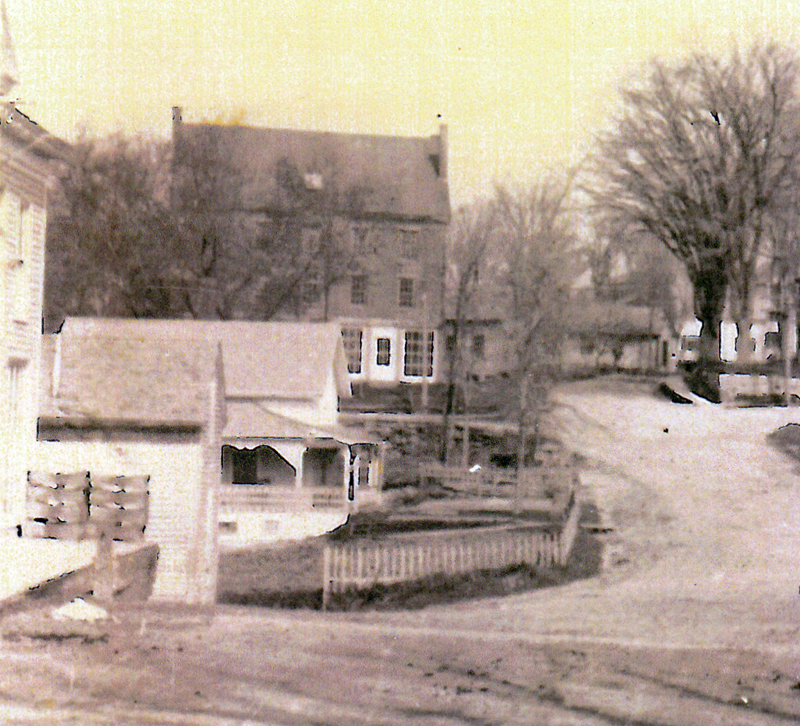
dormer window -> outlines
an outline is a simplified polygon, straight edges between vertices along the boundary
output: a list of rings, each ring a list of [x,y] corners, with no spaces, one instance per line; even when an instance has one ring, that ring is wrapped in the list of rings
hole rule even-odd
[[[315,172],[308,172],[303,175],[304,183],[307,190],[312,191],[321,191],[324,187],[324,182],[322,174]]]

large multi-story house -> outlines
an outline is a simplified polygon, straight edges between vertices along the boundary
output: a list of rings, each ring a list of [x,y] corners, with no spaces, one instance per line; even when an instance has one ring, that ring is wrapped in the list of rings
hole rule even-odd
[[[437,136],[416,138],[349,134],[183,122],[180,108],[173,109],[173,201],[186,211],[196,210],[199,173],[203,175],[201,195],[205,212],[238,217],[243,227],[294,226],[296,238],[289,264],[303,260],[302,290],[273,317],[339,322],[342,326],[349,371],[354,380],[377,384],[431,380],[439,377],[446,231],[450,216],[446,127],[442,126]],[[192,174],[181,173],[194,165]]]

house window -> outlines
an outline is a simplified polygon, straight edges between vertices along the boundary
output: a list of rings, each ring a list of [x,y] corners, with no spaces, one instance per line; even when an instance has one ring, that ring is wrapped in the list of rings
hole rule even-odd
[[[361,329],[348,329],[342,330],[344,348],[348,364],[348,369],[350,373],[361,373],[362,363],[361,365],[363,334]]]
[[[370,231],[369,227],[360,225],[352,228],[353,249],[355,253],[363,254],[367,254],[374,251],[370,245]]]
[[[782,344],[781,333],[778,331],[773,331],[765,333],[764,347],[772,351],[780,351]]]
[[[416,230],[401,230],[400,234],[401,250],[402,257],[411,260],[416,260],[419,256],[419,252],[418,235]]]
[[[682,336],[680,340],[680,344],[681,350],[689,352],[694,352],[700,350],[700,340],[699,336]]]
[[[367,302],[367,289],[368,279],[366,275],[353,275],[351,279],[351,304],[356,305],[365,305]]]
[[[318,228],[303,228],[301,234],[301,250],[303,255],[308,256],[313,256],[320,250],[321,230]]]
[[[485,351],[485,338],[483,334],[475,334],[472,339],[472,354],[475,359],[483,359]]]
[[[305,280],[302,285],[302,296],[304,304],[312,304],[318,300],[321,294],[321,286],[318,274],[310,271],[308,279]]]
[[[310,191],[321,191],[324,187],[324,180],[322,174],[315,172],[304,173],[303,177],[305,188]]]
[[[391,342],[389,338],[378,338],[376,342],[376,365],[381,366],[389,366],[391,361]]]
[[[231,448],[232,483],[237,484],[247,484],[254,485],[259,483],[258,478],[258,453],[256,449],[249,449],[239,450]]]
[[[7,368],[7,379],[9,410],[9,418],[12,429],[16,429],[21,424],[21,413],[24,390],[24,379],[25,361],[12,361]]]
[[[407,331],[405,335],[404,356],[404,376],[422,376],[431,377],[433,372],[433,358],[434,336],[433,332],[428,333],[427,347],[425,343],[425,337],[421,331]]]
[[[399,307],[411,308],[414,307],[414,280],[410,278],[400,278],[399,283]]]

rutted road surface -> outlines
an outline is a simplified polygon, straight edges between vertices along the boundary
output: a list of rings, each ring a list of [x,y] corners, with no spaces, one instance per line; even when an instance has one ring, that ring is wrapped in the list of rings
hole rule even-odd
[[[123,613],[106,642],[7,642],[0,644],[0,721],[23,724],[485,724],[784,724],[800,722],[800,486],[795,464],[767,446],[765,434],[800,415],[786,410],[730,410],[703,403],[680,407],[636,392],[636,387],[617,383],[613,395],[592,384],[575,385],[561,395],[560,422],[568,445],[587,459],[582,480],[608,518],[609,568],[597,578],[549,590],[397,613],[285,613],[221,607],[211,623],[174,616],[156,616],[141,628],[141,614]]]

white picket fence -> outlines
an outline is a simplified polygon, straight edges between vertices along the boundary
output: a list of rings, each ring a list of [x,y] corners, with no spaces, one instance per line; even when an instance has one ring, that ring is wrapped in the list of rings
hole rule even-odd
[[[327,544],[324,551],[323,609],[327,608],[332,594],[354,589],[368,589],[378,584],[388,585],[421,579],[434,575],[451,576],[481,570],[499,570],[518,564],[527,564],[533,567],[548,568],[566,565],[578,530],[580,503],[573,495],[570,499],[561,526],[528,526],[484,527],[453,532],[443,531],[391,536],[378,540]]]

